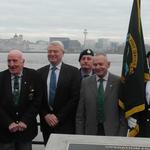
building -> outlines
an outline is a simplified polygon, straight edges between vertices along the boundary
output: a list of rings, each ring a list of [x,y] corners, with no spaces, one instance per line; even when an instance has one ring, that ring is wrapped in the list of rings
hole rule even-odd
[[[56,41],[61,41],[64,45],[65,51],[69,53],[78,52],[80,52],[81,48],[81,43],[77,40],[70,40],[70,38],[66,37],[50,37],[49,40],[49,42]]]
[[[8,39],[0,39],[0,50],[3,51],[8,51],[12,49],[18,49],[24,51],[28,51],[29,49],[29,41],[27,41],[23,40],[23,35],[19,35],[15,34],[12,38]]]

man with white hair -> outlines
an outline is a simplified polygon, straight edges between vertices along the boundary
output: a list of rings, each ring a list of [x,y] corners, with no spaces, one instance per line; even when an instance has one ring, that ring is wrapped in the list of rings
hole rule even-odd
[[[78,105],[80,86],[80,73],[78,69],[77,68],[67,64],[63,63],[62,60],[64,53],[64,48],[63,44],[59,41],[52,41],[48,46],[48,59],[50,63],[49,65],[43,67],[38,70],[42,78],[45,91],[45,97],[43,97],[43,98],[40,117],[41,119],[41,132],[42,130],[45,146],[47,142],[51,133],[75,134],[75,118],[77,103]]]
[[[118,95],[120,84],[120,78],[117,76],[109,72],[108,69],[110,67],[110,63],[107,58],[107,56],[103,53],[98,53],[93,59],[93,66],[95,74],[87,78],[83,78],[81,85],[80,98],[77,111],[76,118],[76,134],[92,135],[121,136],[125,136],[127,131],[127,128],[125,119],[123,113],[119,110],[118,103]]]
[[[8,69],[1,72],[0,79],[0,116],[1,120],[0,127],[0,149],[3,150],[32,150],[32,140],[37,134],[37,124],[36,117],[38,113],[41,102],[42,92],[40,81],[40,78],[38,74],[35,70],[27,68],[24,67],[24,64],[25,60],[21,51],[17,50],[11,50],[8,54],[7,61],[8,65]]]

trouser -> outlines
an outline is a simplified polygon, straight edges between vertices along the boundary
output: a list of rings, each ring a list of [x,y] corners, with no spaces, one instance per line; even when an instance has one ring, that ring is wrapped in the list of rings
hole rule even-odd
[[[98,126],[97,136],[98,135],[105,135],[104,127],[103,123],[99,123]]]
[[[47,131],[43,131],[42,133],[43,135],[44,145],[46,146],[47,143],[49,139],[51,132],[50,133],[48,129]]]
[[[17,142],[3,143],[0,142],[0,150],[32,150],[32,142],[31,141],[29,142],[25,142],[15,141]]]

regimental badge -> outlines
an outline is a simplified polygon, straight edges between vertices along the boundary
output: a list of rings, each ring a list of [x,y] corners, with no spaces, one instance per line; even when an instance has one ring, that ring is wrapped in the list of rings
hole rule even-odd
[[[32,101],[34,96],[34,92],[35,90],[30,87],[30,89],[29,96],[28,96],[30,101]]]
[[[88,48],[87,53],[90,54],[91,54],[91,52]]]

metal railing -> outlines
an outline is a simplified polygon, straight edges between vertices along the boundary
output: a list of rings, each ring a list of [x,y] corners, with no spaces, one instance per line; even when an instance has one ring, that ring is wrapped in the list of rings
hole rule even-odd
[[[34,140],[33,139],[32,144],[40,145],[44,145],[44,141]],[[37,124],[38,128],[40,126],[40,122],[38,122]]]

